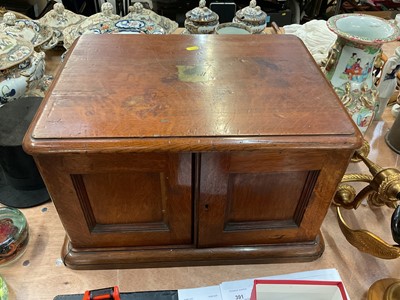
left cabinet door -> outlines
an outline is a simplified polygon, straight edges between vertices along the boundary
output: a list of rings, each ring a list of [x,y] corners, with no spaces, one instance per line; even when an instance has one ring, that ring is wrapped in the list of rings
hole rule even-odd
[[[98,154],[60,154],[39,156],[35,158],[49,192],[73,247],[78,248],[117,247],[135,247],[185,245],[192,245],[192,212],[193,208],[191,188],[192,177],[191,154],[153,153],[100,153]]]

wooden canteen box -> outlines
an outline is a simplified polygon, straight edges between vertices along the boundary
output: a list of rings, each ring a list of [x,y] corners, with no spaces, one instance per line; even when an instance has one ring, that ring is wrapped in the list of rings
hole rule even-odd
[[[301,41],[293,35],[83,35],[72,47],[41,106],[24,139],[24,149],[34,157],[66,232],[66,241],[62,251],[63,262],[71,268],[80,269],[175,266],[182,265],[230,264],[310,261],[319,257],[324,249],[320,228],[336,189],[347,167],[354,150],[361,146],[362,137],[343,107],[332,88]]]

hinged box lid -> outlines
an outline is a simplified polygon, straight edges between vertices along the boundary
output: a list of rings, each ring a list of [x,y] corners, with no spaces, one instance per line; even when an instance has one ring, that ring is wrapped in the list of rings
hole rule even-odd
[[[133,148],[144,148],[138,144],[145,139],[158,139],[161,143],[170,144],[172,139],[186,139],[183,147],[192,149],[201,143],[201,150],[214,150],[219,144],[268,145],[281,142],[308,145],[328,144],[334,147],[355,148],[361,145],[360,135],[329,83],[300,39],[291,35],[136,35],[83,35],[70,50],[63,67],[54,82],[29,133],[36,146],[53,138],[61,143],[67,140],[85,140],[85,144],[107,142],[111,139],[123,140]],[[200,142],[208,139],[208,143]]]

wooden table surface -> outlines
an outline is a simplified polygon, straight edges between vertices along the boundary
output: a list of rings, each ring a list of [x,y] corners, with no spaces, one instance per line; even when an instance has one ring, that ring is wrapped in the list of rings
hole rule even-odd
[[[65,233],[53,204],[49,202],[39,206],[21,210],[26,217],[30,226],[30,240],[25,254],[13,264],[0,269],[0,274],[7,282],[11,299],[51,299],[60,294],[82,293],[86,290],[118,285],[122,292],[192,288],[220,284],[220,282],[328,268],[337,268],[352,300],[365,299],[369,287],[376,281],[383,278],[392,277],[400,278],[400,260],[382,260],[360,252],[348,243],[339,229],[333,206],[328,213],[321,228],[325,243],[325,251],[322,257],[313,262],[301,263],[213,266],[139,269],[101,270],[86,271],[72,270],[63,265],[60,256]],[[394,243],[391,237],[389,226],[392,210],[388,208],[371,209],[363,204],[355,211],[344,211],[344,217],[352,228],[368,229],[390,243]],[[370,159],[384,167],[400,167],[399,156],[389,149],[384,140],[384,136],[393,123],[394,119],[387,108],[381,121],[374,121],[365,135],[371,146]],[[47,72],[52,74],[58,65],[57,51],[47,52],[48,59]],[[366,167],[360,164],[350,164],[348,172],[367,172]]]

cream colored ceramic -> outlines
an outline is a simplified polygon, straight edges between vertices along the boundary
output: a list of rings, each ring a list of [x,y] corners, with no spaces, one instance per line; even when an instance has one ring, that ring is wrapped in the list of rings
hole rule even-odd
[[[63,36],[62,32],[65,28],[69,26],[78,24],[87,18],[82,15],[77,14],[69,10],[65,9],[63,3],[55,3],[52,10],[47,13],[40,19],[39,18],[39,23],[43,25],[48,26],[53,29],[57,38],[59,43],[63,42]]]
[[[64,37],[64,48],[69,49],[73,42],[80,36],[85,33],[89,31],[94,27],[99,28],[103,31],[110,27],[113,21],[120,20],[121,17],[113,13],[113,7],[111,3],[107,2],[102,5],[100,14],[99,12],[87,18],[78,24],[69,26],[64,29],[62,33]]]
[[[31,90],[36,88],[44,74],[45,64],[44,60],[45,54],[42,52],[37,52],[33,50],[33,46],[30,42],[20,38],[16,38],[0,33],[0,105],[20,98],[25,95]]]
[[[7,69],[14,66],[19,63],[27,59],[33,52],[33,45],[29,42],[25,40],[20,38],[16,38],[0,33],[0,71]]]
[[[166,34],[175,31],[178,26],[178,24],[164,17],[162,17],[149,10],[143,8],[142,3],[136,3],[130,7],[130,13],[123,18],[112,14],[112,5],[109,3],[104,3],[102,7],[102,13],[97,14],[88,18],[77,25],[68,27],[63,31],[64,37],[64,47],[68,50],[76,38],[84,34],[113,34],[117,33],[122,34]]]
[[[2,7],[0,7],[0,23],[2,22],[4,14],[8,12],[11,12],[15,14],[18,20],[19,19],[32,19],[27,16],[21,13],[14,11],[12,11]]]
[[[191,10],[186,13],[186,19],[184,23],[185,28],[187,33],[192,34],[211,34],[215,32],[215,30],[219,23],[219,16],[213,11],[206,7],[206,0],[200,0],[199,6]]]
[[[52,29],[48,26],[42,25],[37,21],[28,19],[17,19],[15,14],[11,12],[6,12],[3,17],[3,21],[0,25],[0,32],[2,32],[9,36],[22,38],[32,43],[35,48],[39,48],[46,50],[54,47],[58,41]]]
[[[237,11],[235,16],[233,22],[237,23],[241,23],[252,28],[252,33],[262,33],[266,26],[266,22],[267,14],[257,5],[256,0],[251,0],[249,6]]]
[[[128,20],[132,20],[143,21],[149,24],[154,24],[159,26],[163,28],[165,32],[165,34],[169,34],[175,31],[178,27],[178,23],[167,18],[159,15],[152,11],[143,7],[142,3],[138,2],[133,5],[134,6],[129,6],[129,13],[121,19]]]
[[[143,3],[147,4],[150,10],[154,9],[153,8],[153,4],[152,0],[131,0],[130,3],[132,6],[135,3],[140,3],[144,4]],[[129,7],[128,10],[129,12]]]
[[[217,26],[215,33],[220,35],[223,34],[250,34],[252,33],[252,29],[248,26],[245,25],[241,23],[227,22],[229,23],[222,23]]]

